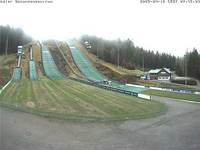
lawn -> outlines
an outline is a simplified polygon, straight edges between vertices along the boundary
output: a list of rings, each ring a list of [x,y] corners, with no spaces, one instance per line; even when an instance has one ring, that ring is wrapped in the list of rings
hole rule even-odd
[[[12,54],[10,54],[6,56],[4,55],[0,55],[0,87],[2,87],[10,80],[12,72],[13,67],[16,63],[16,55]]]
[[[200,102],[200,95],[192,94],[181,93],[171,92],[166,91],[152,90],[147,90],[141,93],[152,95],[165,97],[179,99],[185,100],[194,101]]]
[[[5,106],[11,107],[45,116],[47,116],[65,119],[80,120],[115,120],[138,119],[147,118],[156,116],[166,111],[166,106],[163,104],[158,102],[152,101],[143,100],[138,98],[109,91],[95,87],[83,84],[69,79],[67,80],[62,80],[52,81],[45,77],[41,77],[38,81],[23,80],[16,82],[11,83],[7,88],[0,96],[0,103]]]

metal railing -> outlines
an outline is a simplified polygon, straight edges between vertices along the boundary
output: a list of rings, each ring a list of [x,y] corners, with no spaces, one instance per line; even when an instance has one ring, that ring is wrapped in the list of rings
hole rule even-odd
[[[112,91],[125,94],[128,95],[134,96],[138,96],[138,93],[132,91],[128,91],[120,88],[117,88],[107,85],[95,82],[91,80],[82,80],[75,78],[71,78],[70,76],[70,79],[76,81],[89,85],[97,87],[111,91]]]

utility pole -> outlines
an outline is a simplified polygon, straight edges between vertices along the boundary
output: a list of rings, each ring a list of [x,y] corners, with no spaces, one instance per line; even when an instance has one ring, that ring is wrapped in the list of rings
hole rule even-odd
[[[143,52],[143,74],[144,72],[144,50]]]
[[[187,79],[186,81],[187,75],[187,58],[188,50],[187,48],[184,60],[185,72],[185,85],[187,85]]]
[[[33,52],[32,45],[29,49],[30,59],[31,60],[33,60]]]
[[[97,57],[98,59],[99,57],[99,51],[98,42],[97,40],[96,45]]]
[[[5,54],[7,57],[8,47],[8,34],[7,36],[5,48]]]
[[[97,58],[99,58],[98,46],[97,44]]]
[[[119,67],[119,44],[118,46],[118,69]]]

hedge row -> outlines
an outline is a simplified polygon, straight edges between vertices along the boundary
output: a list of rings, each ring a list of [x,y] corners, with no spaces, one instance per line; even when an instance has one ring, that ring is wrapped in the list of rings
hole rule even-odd
[[[178,80],[172,79],[171,82],[179,84],[193,85],[197,85],[197,84],[196,80],[190,79],[180,79]]]

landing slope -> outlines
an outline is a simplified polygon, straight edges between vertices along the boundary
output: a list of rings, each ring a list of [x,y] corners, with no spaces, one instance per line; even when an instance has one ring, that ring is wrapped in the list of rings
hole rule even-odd
[[[138,70],[129,70],[125,68],[119,67],[121,66],[117,67],[116,65],[103,61],[105,60],[100,59],[95,55],[89,52],[88,51],[78,40],[75,44],[78,49],[82,51],[87,58],[92,62],[93,66],[99,70],[105,75],[111,78],[115,78],[123,82],[127,82],[132,83],[130,82],[135,82],[137,77],[142,75],[143,73],[142,71]]]
[[[75,47],[73,43],[70,43],[70,49],[74,60],[76,64],[81,71],[87,78],[96,82],[96,81],[100,82],[107,78],[107,80],[109,79],[105,76],[94,67],[93,66],[91,63],[79,49]],[[147,89],[139,87],[128,86],[124,84],[113,80],[111,85],[112,87],[128,91],[138,93],[143,91]]]
[[[63,79],[64,77],[65,76],[61,73],[59,71],[53,59],[51,54],[48,49],[47,46],[43,46],[42,49],[42,60],[44,69],[46,76],[47,76],[51,79],[55,79],[53,80],[59,79]]]
[[[68,66],[67,61],[64,56],[62,52],[57,45],[57,41],[51,40],[49,40],[48,43],[48,49],[51,54],[51,56],[52,56],[55,63],[60,73],[61,72],[63,75],[68,76],[69,74],[68,70],[69,70]]]
[[[97,71],[92,65],[88,59],[87,61],[87,59],[76,47],[72,46],[70,46],[71,52],[74,59],[78,67],[81,71],[88,79],[96,81],[101,81],[105,79],[107,79],[104,75]]]

